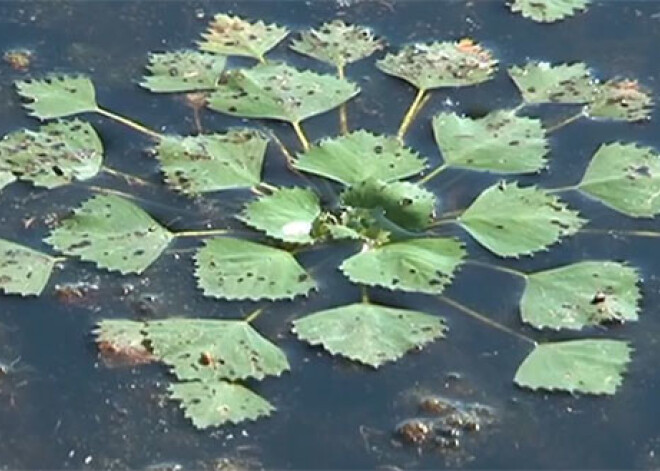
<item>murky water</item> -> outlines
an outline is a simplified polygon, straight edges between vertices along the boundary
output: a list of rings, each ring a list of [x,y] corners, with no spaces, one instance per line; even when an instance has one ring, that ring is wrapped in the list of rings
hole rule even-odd
[[[371,290],[372,300],[445,315],[450,328],[449,337],[378,371],[365,370],[306,346],[288,334],[290,320],[316,310],[355,301],[360,295],[336,270],[339,258],[357,250],[350,244],[303,254],[300,261],[319,279],[321,291],[305,300],[274,303],[256,326],[286,351],[293,369],[288,374],[252,385],[279,409],[271,418],[212,431],[196,431],[173,402],[164,400],[168,377],[163,367],[152,365],[131,369],[108,369],[99,364],[90,329],[101,318],[153,319],[172,315],[236,319],[255,308],[255,303],[226,303],[204,299],[194,286],[190,256],[196,241],[180,241],[142,277],[110,275],[74,261],[55,273],[46,292],[39,299],[0,298],[0,362],[9,366],[7,375],[0,377],[0,468],[220,468],[372,468],[461,466],[467,468],[654,468],[660,466],[660,423],[657,419],[660,382],[656,359],[660,333],[660,318],[654,313],[660,302],[660,247],[657,240],[580,233],[547,253],[505,264],[524,270],[537,270],[577,260],[607,258],[628,261],[641,269],[644,279],[641,322],[586,334],[632,340],[636,352],[623,387],[614,398],[597,398],[528,392],[513,386],[512,376],[531,345],[480,323],[430,297]],[[595,3],[585,15],[551,26],[539,25],[511,14],[499,1],[365,1],[342,7],[339,2],[243,1],[229,2],[4,2],[0,4],[0,49],[27,48],[35,52],[30,74],[78,71],[92,75],[102,105],[166,132],[186,134],[194,130],[192,111],[178,98],[151,95],[137,86],[148,52],[190,47],[214,12],[230,12],[303,29],[335,17],[369,25],[395,47],[405,42],[473,36],[494,50],[503,65],[522,63],[531,58],[557,62],[586,60],[602,77],[627,76],[637,78],[658,96],[660,21],[660,2],[612,1]],[[190,201],[162,188],[157,165],[145,152],[150,143],[138,134],[90,115],[104,141],[108,165],[153,181],[155,186],[134,188],[106,175],[90,183],[136,194],[145,209],[173,230],[226,225],[245,230],[230,217],[251,194],[241,191],[225,192]],[[496,421],[473,436],[465,436],[460,451],[422,450],[392,442],[395,425],[420,413],[415,398],[430,392],[456,400],[486,404],[495,410]],[[656,120],[643,124],[577,122],[552,136],[552,165],[542,176],[543,187],[574,184],[598,144],[616,139],[660,147],[660,123]],[[0,235],[47,251],[41,241],[51,224],[92,193],[82,183],[47,192],[16,183],[1,193]],[[349,68],[348,75],[362,86],[362,94],[348,106],[350,126],[394,132],[414,93],[410,87],[375,70],[372,57]],[[573,334],[534,333],[518,321],[517,302],[522,289],[520,280],[466,265],[447,294],[515,330],[537,338],[568,338]],[[503,71],[494,80],[481,86],[435,93],[409,134],[408,143],[435,162],[439,157],[430,133],[429,118],[446,107],[473,114],[517,104],[518,95]],[[432,183],[447,210],[462,208],[497,177],[449,170]],[[25,74],[0,66],[0,134],[37,124],[23,113],[10,83]],[[565,198],[590,219],[593,228],[658,229],[658,222],[630,220],[572,193]],[[270,147],[266,162],[265,179],[274,184],[295,184],[275,146]],[[337,134],[337,114],[329,113],[305,122],[311,139]],[[284,42],[270,56],[322,71],[325,67],[288,51]],[[241,121],[204,111],[201,119],[206,130],[221,130]],[[57,293],[58,284],[88,282],[86,296],[67,300]],[[295,136],[284,124],[268,123],[289,147],[296,148]],[[465,236],[472,257],[493,262],[498,260]],[[529,109],[553,123],[570,109]],[[330,201],[338,188],[322,185],[323,197]],[[522,183],[536,182],[536,177],[521,177]]]

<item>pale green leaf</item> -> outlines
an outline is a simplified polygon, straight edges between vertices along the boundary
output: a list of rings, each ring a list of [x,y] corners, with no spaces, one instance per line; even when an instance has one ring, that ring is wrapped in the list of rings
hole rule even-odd
[[[400,78],[412,84],[419,89],[426,90],[443,87],[458,87],[478,84],[491,79],[496,69],[497,63],[490,51],[468,39],[464,39],[456,42],[437,42],[426,44],[419,43],[406,46],[395,54],[390,53],[377,62],[377,67],[383,72]]]
[[[235,300],[242,299],[256,300],[263,299],[291,299],[298,295],[307,295],[309,291],[316,288],[316,284],[309,274],[299,265],[293,255],[286,251],[248,241],[229,238],[216,238],[207,241],[205,246],[198,251],[196,258],[196,274],[199,286],[206,296]]]
[[[235,188],[244,188],[256,185],[260,182],[264,157],[268,141],[260,132],[247,129],[235,129],[223,134],[211,134],[187,137],[167,136],[158,143],[156,152],[167,182],[172,188],[187,194],[197,194]]]
[[[0,170],[0,190],[4,189],[3,188],[16,180],[16,178],[11,172],[7,171]]]
[[[435,196],[420,186],[409,182],[397,182],[387,183],[376,180],[367,180],[348,188],[340,195],[343,206],[366,209],[382,209],[385,217],[402,228],[409,230],[420,230],[426,228],[430,224],[435,208]]]
[[[126,319],[104,319],[98,323],[93,333],[96,337],[96,341],[101,355],[101,359],[105,362],[106,366],[128,365],[133,366],[151,362],[155,359],[151,351],[146,347],[145,323]]]
[[[530,62],[522,67],[514,66],[508,69],[508,73],[522,95],[524,101],[529,104],[548,103],[581,104],[591,101],[596,93],[597,84],[586,64],[582,63],[552,65],[546,62]]]
[[[186,417],[190,419],[196,428],[201,429],[222,425],[226,423],[235,424],[247,420],[255,420],[260,417],[269,415],[275,409],[268,401],[241,385],[229,383],[224,381],[200,382],[194,382],[174,383],[169,386],[169,391],[172,399],[180,401]]]
[[[314,222],[321,212],[319,197],[312,191],[305,188],[283,188],[276,190],[273,194],[262,196],[258,199],[247,204],[239,219],[256,229],[264,231],[268,236],[287,242],[305,244],[312,243],[314,239],[311,234]]]
[[[333,355],[341,355],[349,359],[377,368],[387,362],[397,360],[410,350],[420,348],[435,339],[444,337],[446,327],[442,318],[415,311],[392,308],[371,304],[358,303],[314,313],[293,322],[293,331],[301,339],[313,345],[321,345]]]
[[[384,41],[374,37],[373,32],[367,27],[356,25],[348,25],[340,20],[333,20],[322,25],[317,29],[301,32],[299,39],[294,39],[290,47],[295,51],[331,65],[338,67],[343,67],[347,64],[363,59],[384,48]]]
[[[546,164],[546,155],[548,151],[548,143],[540,120],[532,118],[516,116],[514,111],[502,110],[492,112],[481,118],[462,117],[454,113],[441,113],[433,118],[433,129],[436,141],[441,151],[445,164],[449,166],[488,171],[507,174],[539,172]]]
[[[595,96],[588,106],[586,112],[589,117],[616,120],[621,120],[633,122],[646,120],[650,119],[653,103],[652,95],[647,91],[641,88],[637,81],[633,80],[612,80],[597,86]]]
[[[528,255],[536,251],[545,249],[562,238],[574,234],[581,228],[585,221],[579,217],[577,212],[569,209],[560,199],[540,189],[533,187],[519,188],[516,183],[508,184],[501,182],[485,190],[458,219],[459,223],[484,247],[502,257],[516,257],[522,255]]]
[[[632,217],[652,217],[660,212],[660,155],[650,147],[639,147],[635,144],[615,143],[601,145],[593,157],[578,187],[581,191],[620,212]]]
[[[375,135],[367,131],[359,130],[347,135],[324,140],[299,156],[294,163],[294,168],[335,180],[347,185],[353,185],[369,179],[377,179],[386,182],[402,179],[417,174],[426,167],[426,161],[410,148],[406,147],[393,136]]]
[[[524,321],[538,328],[569,329],[580,329],[586,326],[614,321],[621,322],[637,320],[638,303],[641,297],[640,291],[637,285],[639,278],[635,269],[616,262],[598,261],[585,261],[545,271],[529,274],[526,278],[526,286],[521,302],[521,314]]]
[[[7,294],[18,294],[22,296],[33,295],[40,295],[48,282],[55,263],[55,259],[47,255],[24,246],[0,238],[0,289]]]
[[[166,364],[170,366],[173,372],[179,380],[200,380],[205,382],[220,379],[236,380],[250,378],[262,379],[268,375],[279,375],[290,368],[285,354],[276,346],[262,336],[247,322],[240,320],[194,319],[172,318],[147,323],[145,333],[154,353]]]
[[[214,89],[225,66],[226,58],[220,55],[206,54],[194,51],[183,50],[174,52],[150,53],[147,68],[150,75],[145,77],[139,85],[153,92],[162,93],[204,91]]]
[[[461,263],[466,254],[461,243],[457,239],[447,238],[421,238],[407,240],[378,247],[370,248],[345,260],[340,267],[343,272],[351,281],[372,286],[379,286],[395,290],[440,294],[451,282],[455,271]]]
[[[60,226],[51,233],[46,242],[65,254],[79,257],[83,260],[94,262],[101,268],[118,271],[123,274],[132,273],[140,274],[156,260],[169,243],[173,236],[140,208],[126,199],[112,195],[99,195],[88,200],[69,217],[62,221]]]
[[[283,40],[288,35],[288,30],[275,24],[267,24],[262,21],[251,23],[237,16],[232,16],[218,13],[210,23],[206,32],[202,36],[203,40],[198,42],[200,50],[227,55],[250,57],[261,60],[265,54]]]
[[[15,82],[19,96],[29,101],[23,106],[30,111],[30,115],[34,116],[42,120],[67,116],[85,112],[93,112],[97,110],[94,86],[88,77],[71,75],[52,75],[40,80],[30,79]]]
[[[630,360],[631,349],[626,342],[617,340],[607,340],[585,339],[541,344],[536,346],[520,366],[513,380],[520,386],[532,389],[556,390],[592,394],[614,394],[617,388],[622,382],[622,376],[625,371]]]
[[[559,21],[571,16],[585,9],[591,0],[513,0],[510,4],[511,11],[517,13],[521,13],[523,17],[539,22],[547,23]]]
[[[13,172],[22,180],[30,181],[37,186],[52,188],[67,184],[75,180],[87,180],[97,175],[101,168],[103,157],[103,146],[93,127],[88,123],[76,119],[68,121],[60,121],[41,126],[38,131],[22,130],[6,135],[0,142],[0,168]]]
[[[250,118],[264,118],[287,121],[294,123],[330,110],[349,100],[359,92],[358,87],[346,80],[329,75],[323,75],[308,71],[299,71],[285,64],[259,65],[250,69],[237,69],[225,73],[217,90],[210,95],[208,102],[211,109],[235,116]]]

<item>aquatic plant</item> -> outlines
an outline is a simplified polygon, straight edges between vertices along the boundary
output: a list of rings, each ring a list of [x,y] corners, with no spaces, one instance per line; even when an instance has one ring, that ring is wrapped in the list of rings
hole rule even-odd
[[[292,332],[302,341],[368,367],[378,368],[447,335],[446,321],[435,313],[377,304],[369,299],[369,287],[425,294],[529,343],[532,349],[515,374],[514,382],[523,388],[612,395],[622,381],[632,350],[626,341],[595,338],[538,343],[443,294],[463,264],[476,264],[524,279],[526,287],[520,301],[521,321],[537,329],[578,329],[637,320],[641,295],[639,271],[623,262],[610,260],[584,260],[532,274],[472,259],[460,239],[441,235],[447,225],[457,226],[492,253],[504,259],[531,256],[583,230],[588,221],[556,194],[576,190],[626,216],[651,218],[660,212],[660,168],[657,151],[631,143],[605,143],[596,151],[579,183],[561,188],[522,186],[510,176],[541,173],[549,164],[548,134],[578,119],[637,121],[649,119],[653,99],[632,79],[598,80],[587,65],[532,62],[506,70],[523,97],[519,106],[473,117],[443,111],[432,119],[432,130],[443,161],[434,166],[404,143],[408,129],[437,88],[476,86],[494,78],[499,63],[488,49],[471,39],[408,45],[379,59],[375,65],[384,73],[412,84],[417,91],[395,137],[350,128],[345,104],[361,91],[345,76],[348,65],[385,49],[385,43],[367,28],[335,20],[300,34],[289,47],[335,68],[335,76],[267,61],[266,54],[289,35],[285,27],[218,13],[195,50],[151,53],[141,86],[153,93],[203,93],[209,109],[236,117],[287,122],[299,140],[301,149],[295,156],[269,129],[244,128],[191,136],[164,135],[100,106],[90,77],[59,74],[16,82],[29,114],[48,123],[35,130],[25,129],[8,134],[0,143],[0,179],[2,188],[18,178],[49,190],[107,172],[139,185],[141,178],[105,167],[102,142],[91,124],[69,116],[95,112],[152,137],[165,182],[174,192],[197,197],[232,189],[249,189],[256,194],[235,217],[263,236],[254,242],[224,227],[174,232],[148,214],[130,196],[102,188],[60,223],[45,241],[65,257],[51,256],[7,240],[0,240],[0,287],[7,294],[40,295],[55,268],[73,256],[119,274],[142,274],[178,237],[206,238],[194,256],[197,285],[206,297],[267,302],[242,320],[171,318],[143,322],[127,319],[103,319],[95,329],[100,352],[126,357],[133,365],[160,360],[176,379],[168,389],[198,428],[267,416],[275,407],[244,384],[289,371],[286,354],[253,326],[271,302],[299,299],[321,289],[295,255],[313,246],[350,241],[362,249],[342,262],[339,268],[349,281],[362,287],[362,300],[303,316],[293,321]],[[448,167],[499,174],[504,179],[484,190],[466,209],[436,214],[443,205],[428,184]],[[304,186],[276,187],[261,178],[267,146],[275,144],[292,172],[306,177]],[[306,119],[338,108],[340,135],[309,143],[302,126]],[[530,104],[574,104],[577,112],[552,127],[524,113]],[[316,178],[332,180],[342,188],[337,204],[327,204],[314,189]],[[252,67],[227,68],[230,55],[256,60]],[[536,3],[515,1],[513,7],[533,15]],[[587,2],[551,2],[547,5],[565,5],[564,15]]]

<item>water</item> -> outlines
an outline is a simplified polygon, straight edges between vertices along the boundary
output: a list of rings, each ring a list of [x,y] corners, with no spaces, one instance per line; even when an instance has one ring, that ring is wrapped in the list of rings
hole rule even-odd
[[[585,232],[536,257],[501,263],[524,270],[538,270],[577,260],[607,258],[627,261],[640,268],[644,279],[641,322],[607,330],[591,329],[583,334],[632,340],[636,351],[621,391],[611,399],[529,392],[513,386],[512,376],[531,345],[472,319],[430,297],[371,290],[372,300],[445,315],[450,328],[449,337],[376,372],[358,367],[297,342],[288,332],[290,320],[310,312],[358,300],[358,289],[349,285],[336,269],[339,259],[357,250],[350,244],[303,254],[301,261],[319,280],[321,291],[308,299],[273,304],[257,322],[258,329],[287,352],[293,371],[251,386],[279,408],[271,418],[210,431],[196,431],[173,402],[164,400],[168,376],[162,366],[152,365],[131,369],[108,369],[99,364],[90,329],[102,318],[150,319],[171,316],[238,318],[260,305],[253,303],[226,303],[204,299],[194,286],[190,252],[170,250],[142,276],[119,277],[93,269],[89,264],[71,262],[56,272],[40,298],[1,297],[0,361],[14,366],[0,381],[0,466],[10,468],[221,468],[387,468],[400,467],[531,468],[649,468],[659,466],[660,426],[656,418],[660,379],[656,366],[660,319],[653,313],[660,300],[660,260],[655,239],[615,238]],[[79,71],[93,76],[101,104],[164,132],[188,134],[194,129],[191,110],[178,98],[150,95],[136,86],[148,52],[190,47],[214,12],[230,12],[302,29],[335,17],[369,25],[395,48],[405,42],[473,36],[494,50],[503,65],[524,63],[529,57],[556,62],[586,60],[602,77],[627,76],[637,78],[657,95],[660,64],[655,58],[660,34],[660,2],[597,2],[585,15],[551,26],[539,25],[510,14],[500,1],[379,1],[341,5],[336,2],[259,1],[221,2],[5,2],[0,5],[0,48],[24,47],[35,51],[30,74]],[[458,454],[396,446],[391,439],[396,424],[419,413],[414,399],[426,391],[494,407],[497,422],[465,442]],[[552,136],[552,164],[541,180],[544,187],[574,184],[598,144],[620,139],[660,147],[658,120],[643,124],[577,122]],[[82,183],[47,192],[16,183],[3,191],[0,212],[1,236],[43,250],[49,224],[91,194]],[[226,192],[191,201],[158,187],[133,188],[109,176],[100,176],[91,183],[137,194],[143,207],[173,230],[226,225],[245,230],[230,217],[250,194],[242,191]],[[523,287],[521,281],[477,267],[464,267],[447,294],[513,329],[540,340],[570,338],[576,334],[535,333],[518,322],[517,303]],[[349,68],[348,75],[362,86],[362,94],[348,106],[350,126],[394,133],[414,90],[374,70],[372,57]],[[435,162],[439,157],[430,133],[429,117],[446,108],[474,114],[517,104],[518,95],[503,71],[483,86],[435,93],[409,133],[408,143]],[[92,115],[88,117],[105,140],[107,165],[158,183],[160,176],[154,160],[143,151],[151,144],[138,134]],[[463,207],[497,177],[451,170],[442,174],[432,184],[447,210]],[[22,112],[10,82],[24,74],[0,65],[0,134],[36,124]],[[657,221],[631,221],[576,193],[565,198],[591,220],[594,228],[657,229]],[[264,177],[272,184],[295,184],[276,148],[269,147]],[[311,140],[337,133],[337,114],[332,112],[304,123]],[[88,296],[66,303],[56,294],[56,284],[90,282]],[[284,42],[269,57],[328,72],[324,66],[289,52]],[[203,110],[204,129],[219,130],[241,121]],[[297,148],[294,134],[284,124],[268,123],[290,148]],[[528,111],[553,123],[570,109],[532,109]],[[464,235],[472,258],[500,263]],[[339,188],[326,184],[322,194],[329,202]],[[177,241],[176,250],[196,246],[195,240]],[[537,177],[521,177],[523,184],[535,182]]]

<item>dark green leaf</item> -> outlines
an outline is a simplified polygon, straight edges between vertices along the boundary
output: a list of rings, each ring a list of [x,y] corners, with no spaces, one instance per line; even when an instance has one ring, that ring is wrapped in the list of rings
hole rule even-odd
[[[193,51],[183,50],[179,51],[160,53],[150,53],[149,58],[149,64],[147,68],[151,76],[146,76],[140,85],[153,92],[162,93],[203,91],[215,88],[219,77],[224,68],[226,60],[224,56],[200,53]]]
[[[525,102],[529,104],[547,103],[583,104],[592,100],[596,92],[597,84],[586,64],[582,63],[552,65],[546,62],[529,62],[524,67],[514,66],[507,71],[520,91]]]
[[[574,15],[577,12],[585,9],[591,0],[514,0],[510,5],[512,12],[520,12],[523,17],[531,19],[534,21],[546,23],[558,21]]]
[[[94,87],[90,79],[84,76],[64,75],[51,75],[42,80],[30,79],[15,82],[20,96],[28,101],[24,106],[29,110],[31,115],[42,120],[67,116],[85,112],[93,112],[97,110],[97,106]]]

